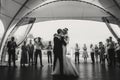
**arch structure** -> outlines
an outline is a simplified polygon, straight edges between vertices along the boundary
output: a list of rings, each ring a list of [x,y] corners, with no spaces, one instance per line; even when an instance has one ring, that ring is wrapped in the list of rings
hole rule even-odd
[[[105,17],[108,21],[109,19],[109,23],[111,23],[115,24],[119,26],[120,24],[120,1],[118,0],[0,0],[0,18],[3,23],[5,31],[0,44],[0,54],[2,54],[4,47],[5,44],[9,36],[12,36],[14,33],[20,26],[29,24],[29,22],[31,19],[35,19],[35,23],[37,22],[53,20],[74,19],[77,20],[90,20],[103,22],[103,18]],[[31,29],[30,27],[29,29]]]

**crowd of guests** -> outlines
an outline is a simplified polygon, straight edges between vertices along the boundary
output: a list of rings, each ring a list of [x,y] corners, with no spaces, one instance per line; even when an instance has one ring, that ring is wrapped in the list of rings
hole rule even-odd
[[[101,62],[99,63],[103,64],[107,63],[109,67],[110,66],[114,66],[117,62],[120,66],[120,40],[119,38],[116,44],[115,41],[112,40],[112,37],[108,37],[110,38],[106,39],[106,43],[100,42],[99,43],[94,45],[92,43],[90,46],[90,54],[91,60],[93,64],[96,63]],[[75,63],[79,63],[80,62],[79,59],[79,54],[81,54],[79,50],[81,49],[79,48],[78,44],[76,44],[75,51]],[[88,56],[89,58],[88,53],[87,49],[86,44],[84,44],[83,49],[82,57],[84,58],[84,62],[88,62],[87,61]]]
[[[91,57],[91,60],[93,64],[100,62],[101,64],[105,64],[107,62],[108,65],[111,66],[117,64],[115,63],[119,63],[120,65],[120,40],[118,40],[118,43],[114,43],[116,42],[112,40],[112,37],[108,37],[110,38],[106,39],[106,43],[100,42],[98,43],[100,44],[94,44],[96,45],[91,44],[90,47],[90,56],[88,54],[88,49],[86,45],[87,44],[84,44],[82,50],[83,48],[82,56],[84,60],[85,63],[87,63],[87,58],[89,57]],[[52,65],[52,54],[53,46],[51,41],[48,42],[47,46],[44,46],[42,42],[40,37],[34,38],[34,44],[30,39],[27,45],[27,41],[24,41],[22,45],[21,46],[21,57],[20,62],[21,66],[25,66],[25,64],[33,65],[37,66],[38,60],[38,56],[39,58],[40,66],[43,66],[42,59],[42,50],[45,49],[47,50],[48,64]],[[11,65],[11,59],[13,62],[13,64],[16,68],[16,62],[15,64],[16,56],[16,48],[18,47],[15,41],[15,39],[13,36],[10,41],[9,40],[7,44],[8,52],[8,63],[10,67]],[[80,54],[81,54],[79,45],[76,42],[75,50],[74,55],[75,53],[75,63],[80,63],[80,56],[79,58]]]
[[[29,39],[29,43],[27,45],[27,41],[24,41],[22,45],[21,46],[21,55],[20,64],[21,66],[25,66],[26,64],[33,65],[37,66],[38,60],[38,56],[39,58],[40,66],[42,67],[43,66],[42,59],[42,49],[47,49],[48,63],[51,64],[52,64],[52,44],[50,40],[46,48],[45,46],[44,46],[42,42],[40,37],[36,37],[38,38],[34,38],[34,44],[31,39],[30,41]],[[16,67],[16,62],[15,64],[16,58],[16,56],[19,54],[16,54],[16,48],[18,48],[18,46],[15,41],[15,39],[13,36],[10,41],[9,40],[7,44],[8,52],[8,63],[10,67],[11,65],[11,59],[13,62],[14,67]]]

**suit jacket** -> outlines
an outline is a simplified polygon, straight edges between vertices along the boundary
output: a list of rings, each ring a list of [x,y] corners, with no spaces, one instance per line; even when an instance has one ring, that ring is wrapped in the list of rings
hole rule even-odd
[[[33,53],[34,51],[34,45],[32,43],[31,47],[28,43],[28,53]]]
[[[14,51],[15,51],[15,50],[17,46],[16,42],[14,41],[8,41],[7,45],[8,51],[12,51],[10,50]]]
[[[54,50],[53,48],[54,55],[58,56],[62,56],[63,54],[63,45],[67,45],[66,44],[63,37],[59,38],[58,37],[54,37]]]

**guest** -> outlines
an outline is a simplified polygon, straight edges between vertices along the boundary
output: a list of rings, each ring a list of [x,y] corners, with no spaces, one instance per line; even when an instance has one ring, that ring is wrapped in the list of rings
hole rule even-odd
[[[16,41],[15,43],[15,38],[13,37],[12,36],[10,42],[9,40],[7,44],[8,52],[8,58],[9,68],[11,65],[11,59],[12,59],[14,67],[16,67],[15,58],[15,54],[16,56],[15,52],[17,47]]]
[[[28,61],[26,60],[28,60],[27,55],[28,51],[26,43],[26,42],[25,40],[21,48],[22,53],[21,51],[21,61],[20,62],[21,66],[25,66],[25,63],[26,65]]]
[[[94,51],[93,44],[90,45],[90,50],[91,58],[93,65],[95,63],[94,56]]]
[[[96,63],[98,63],[99,53],[99,49],[97,45],[95,45],[95,55]]]
[[[87,62],[88,54],[86,45],[85,43],[83,49],[83,53],[82,57],[84,58],[84,62]]]
[[[29,66],[31,62],[32,59],[32,65],[33,63],[33,57],[34,49],[34,45],[32,44],[32,40],[30,40],[30,41],[27,47],[28,47],[29,60]]]
[[[42,51],[41,51],[43,47],[43,45],[40,37],[36,38],[34,40],[36,50],[35,51],[35,66],[37,66],[37,62],[38,54],[40,59],[40,63],[41,67],[43,67],[42,60]],[[37,39],[37,40],[36,41],[36,39]]]
[[[49,43],[49,44],[47,48],[47,52],[48,60],[48,64],[51,64],[52,66],[52,45],[50,40]]]
[[[110,38],[109,36],[109,47],[108,52],[110,64],[109,63],[110,66],[115,65],[115,47],[114,43],[111,36]]]
[[[117,56],[117,60],[120,68],[120,39],[118,39],[118,42],[116,50]]]
[[[99,46],[100,54],[100,63],[103,64],[105,63],[105,48],[102,42],[99,42]]]
[[[108,66],[109,64],[109,59],[108,55],[109,43],[109,39],[106,39],[105,50],[105,61],[107,61]]]
[[[79,51],[80,49],[77,43],[76,42],[75,51],[75,63],[79,63],[79,56],[80,52]]]
[[[117,41],[117,43],[114,42],[115,48],[114,46],[115,51],[114,49],[115,53],[115,55],[114,60],[115,58],[114,63],[115,64],[116,64],[118,57],[117,59],[118,55],[117,57],[117,50],[119,53],[119,47],[118,49],[119,45]]]
[[[96,63],[98,63],[99,51],[99,49],[97,45],[95,45],[95,55]]]

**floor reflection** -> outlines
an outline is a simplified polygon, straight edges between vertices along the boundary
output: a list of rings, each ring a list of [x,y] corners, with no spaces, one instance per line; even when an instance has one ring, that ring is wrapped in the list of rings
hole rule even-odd
[[[120,73],[120,69],[117,67],[109,67],[106,65],[96,64],[86,63],[88,64],[81,63],[80,64],[76,64],[76,67],[79,73],[79,78],[70,77],[60,76],[52,76],[51,74],[52,70],[52,66],[51,65],[47,65],[47,64],[42,67],[38,66],[37,67],[33,66],[28,66],[24,67],[26,66],[22,67],[18,66],[17,68],[11,67],[10,68],[6,66],[6,67],[4,66],[0,66],[0,80],[64,80],[62,79],[67,80],[97,80],[95,79],[100,80],[120,80],[120,76],[119,75]]]

